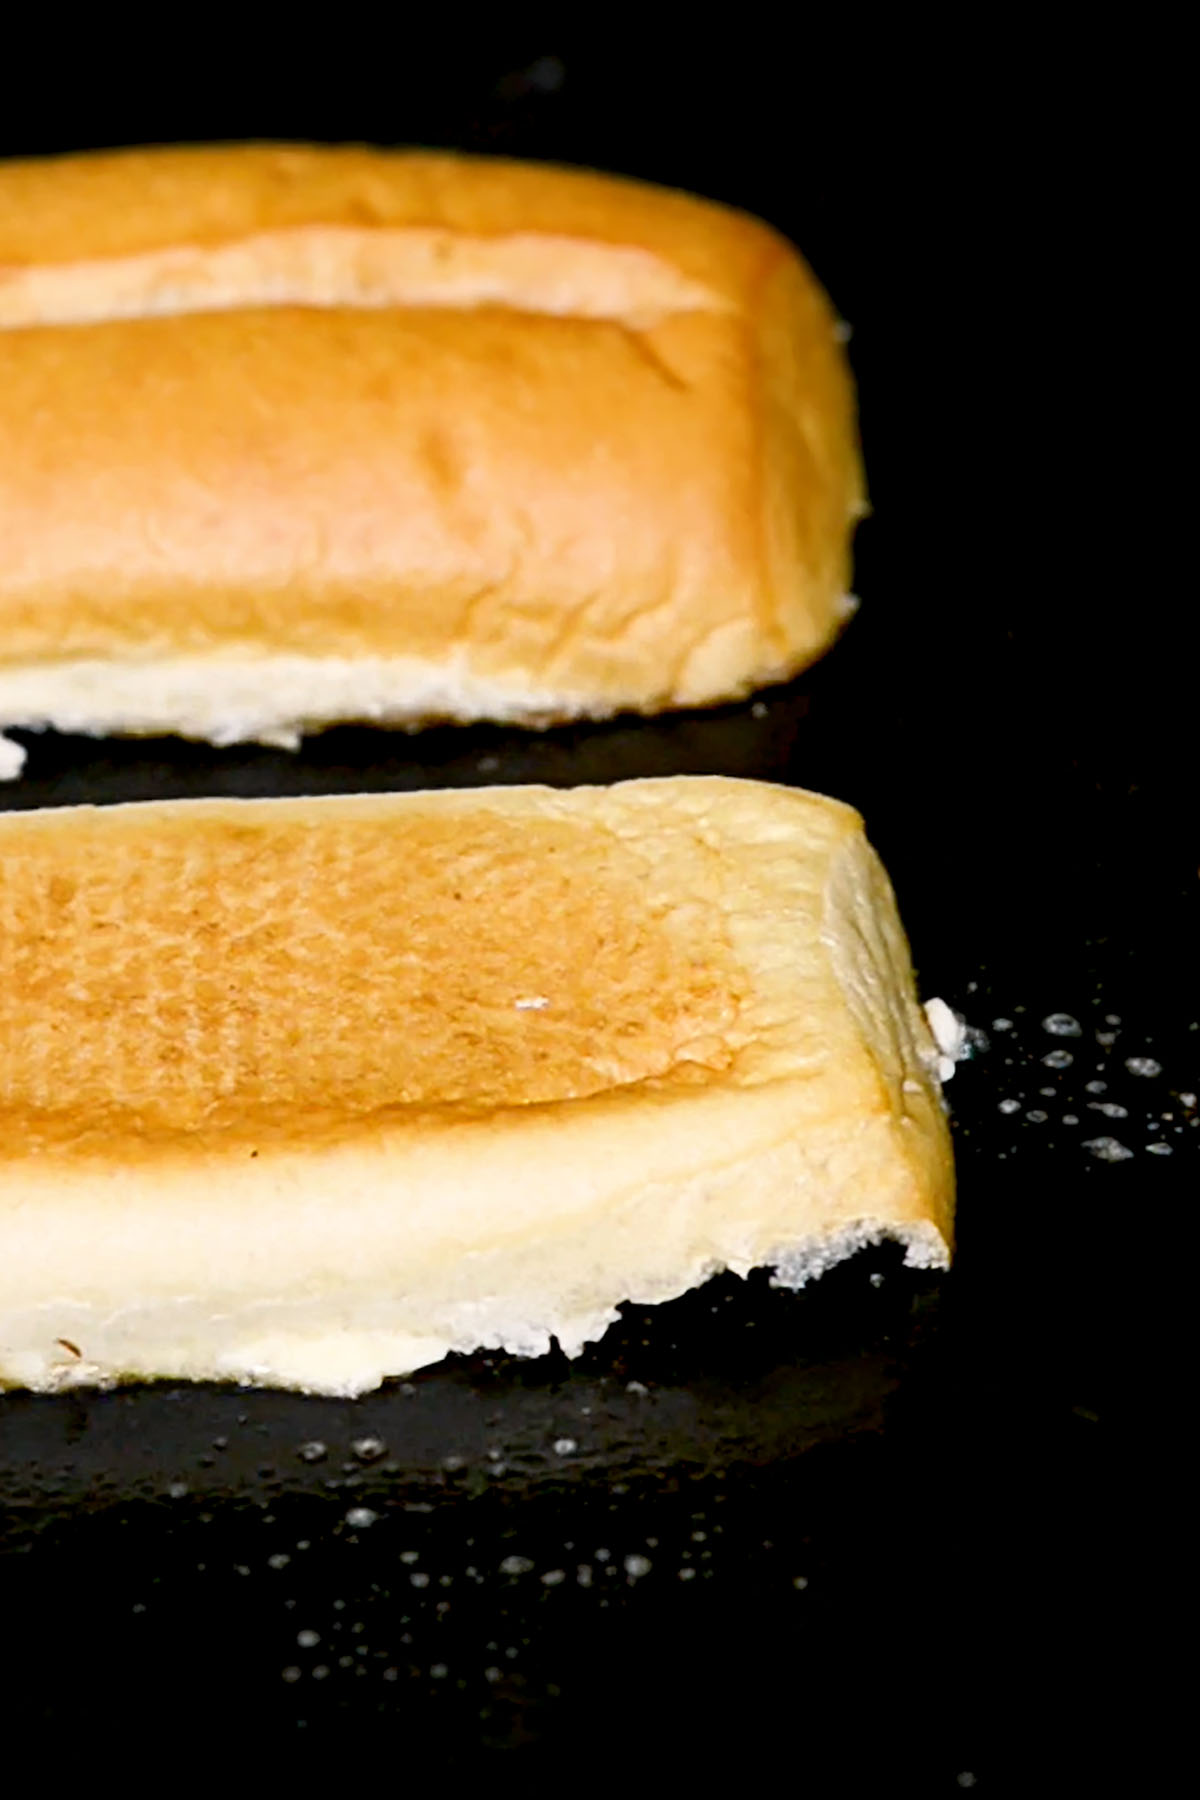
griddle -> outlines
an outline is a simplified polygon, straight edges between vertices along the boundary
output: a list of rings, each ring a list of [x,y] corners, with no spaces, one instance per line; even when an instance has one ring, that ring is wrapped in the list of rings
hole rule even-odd
[[[626,1308],[621,1324],[578,1359],[455,1358],[355,1402],[167,1384],[94,1394],[0,1396],[0,1574],[6,1712],[55,1757],[164,1739],[168,1779],[252,1741],[289,1757],[331,1744],[352,1778],[381,1747],[395,1772],[443,1778],[507,1768],[579,1787],[604,1773],[641,1792],[655,1769],[830,1794],[1090,1792],[1119,1725],[1107,1695],[1124,1578],[1113,1561],[1132,1464],[1117,1421],[1134,1395],[1127,1350],[1148,1295],[1126,1246],[1130,1220],[1148,1219],[1161,1243],[1196,1192],[1200,1079],[1196,809],[1169,722],[1163,660],[1108,642],[1091,607],[1121,578],[1098,548],[1064,581],[1061,555],[1046,553],[1039,507],[1069,480],[1004,391],[1020,355],[997,336],[1001,297],[980,297],[978,243],[941,237],[957,214],[948,179],[913,206],[914,157],[855,162],[807,190],[765,177],[793,123],[762,124],[782,91],[761,68],[736,105],[758,155],[719,159],[685,99],[645,79],[623,125],[596,122],[615,66],[592,57],[576,88],[501,60],[470,117],[449,112],[439,140],[627,167],[740,200],[798,238],[852,320],[875,513],[858,538],[859,616],[826,661],[793,684],[715,712],[525,734],[496,729],[327,733],[297,754],[31,737],[28,777],[0,790],[3,808],[180,796],[295,794],[539,780],[559,785],[679,772],[745,775],[809,786],[857,804],[892,873],[925,996],[940,994],[973,1026],[973,1053],[949,1087],[961,1195],[957,1260],[946,1277],[905,1271],[895,1250],[865,1252],[798,1295],[727,1276],[659,1309]],[[301,116],[97,126],[87,141],[268,132],[389,139],[376,104],[341,124]],[[896,280],[897,208],[904,197],[905,280]]]

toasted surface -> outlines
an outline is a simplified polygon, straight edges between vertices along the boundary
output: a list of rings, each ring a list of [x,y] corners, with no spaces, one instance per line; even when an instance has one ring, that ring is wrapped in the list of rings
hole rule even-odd
[[[40,1385],[126,1374],[222,1376],[353,1392],[458,1348],[578,1346],[601,1331],[622,1299],[665,1299],[719,1266],[770,1264],[798,1281],[872,1237],[899,1236],[915,1262],[944,1262],[951,1238],[952,1176],[934,1061],[888,883],[851,810],[814,796],[743,781],[681,778],[561,792],[535,788],[267,802],[183,802],[0,815],[0,1379]]]
[[[831,307],[793,250],[763,224],[686,196],[579,172],[441,156],[260,146],[72,158],[0,168],[0,505],[7,547],[0,573],[0,723],[278,737],[343,717],[562,717],[705,702],[787,675],[825,649],[845,618],[851,530],[862,503],[852,393]],[[226,666],[260,665],[275,711],[221,713]],[[330,678],[328,659],[364,665],[361,683]]]
[[[81,812],[68,825],[56,813],[22,813],[2,821],[5,1011],[0,1032],[10,1123],[38,1143],[73,1141],[81,1125],[103,1120],[112,1139],[160,1133],[308,1135],[314,1111],[355,1123],[381,1110],[484,1110],[569,1101],[648,1080],[700,1079],[733,1063],[738,997],[746,982],[730,954],[720,863],[693,837],[647,845],[619,809],[576,810],[546,801],[507,809],[494,802],[413,806],[373,797],[360,802],[166,804]]]

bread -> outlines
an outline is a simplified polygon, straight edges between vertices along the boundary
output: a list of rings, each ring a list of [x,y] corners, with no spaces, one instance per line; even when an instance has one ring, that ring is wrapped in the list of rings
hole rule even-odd
[[[621,1301],[662,1302],[720,1270],[769,1266],[797,1286],[868,1242],[897,1238],[915,1266],[944,1266],[951,1246],[953,1177],[936,1060],[887,879],[852,809],[804,792],[721,778],[672,778],[566,791],[521,788],[297,800],[173,802],[0,814],[0,1381],[42,1388],[131,1377],[216,1378],[353,1395],[454,1351],[490,1346],[536,1355],[556,1338],[568,1355],[602,1334]]]
[[[338,721],[508,720],[531,723],[710,704],[794,673],[827,648],[847,615],[851,532],[863,505],[852,390],[834,311],[795,252],[765,224],[682,194],[577,171],[444,155],[265,146],[115,153],[0,166],[0,725],[296,744],[299,734]]]

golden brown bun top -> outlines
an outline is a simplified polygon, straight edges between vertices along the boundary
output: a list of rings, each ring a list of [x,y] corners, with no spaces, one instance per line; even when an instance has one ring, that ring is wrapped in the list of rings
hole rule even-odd
[[[0,665],[219,651],[413,657],[444,668],[465,657],[473,680],[550,695],[549,713],[702,704],[784,677],[826,648],[844,621],[851,531],[862,500],[852,386],[829,301],[790,245],[763,223],[683,194],[584,172],[440,154],[261,145],[115,153],[0,166]]]
[[[709,291],[709,304],[742,306],[773,263],[795,254],[783,239],[756,219],[688,195],[626,179],[539,164],[425,152],[390,152],[358,146],[249,145],[139,149],[8,163],[0,168],[0,269],[132,256],[183,244],[218,244],[262,233],[324,225],[364,229],[424,229],[497,237],[526,232],[645,249]]]

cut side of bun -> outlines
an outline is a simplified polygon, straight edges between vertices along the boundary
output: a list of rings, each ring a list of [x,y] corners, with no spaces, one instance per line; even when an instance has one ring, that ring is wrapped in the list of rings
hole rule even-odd
[[[454,1352],[495,1346],[534,1356],[556,1341],[571,1355],[602,1334],[623,1301],[666,1301],[721,1269],[767,1268],[797,1286],[866,1243],[895,1238],[916,1267],[945,1267],[952,1246],[953,1168],[937,1073],[938,1051],[920,1007],[890,886],[853,810],[815,796],[752,782],[676,777],[565,791],[525,788],[305,800],[180,802],[0,814],[0,1381],[37,1388],[153,1377],[228,1380],[352,1395]]]
[[[286,741],[331,722],[495,718],[531,723],[710,704],[789,676],[825,651],[846,621],[852,529],[864,506],[852,386],[832,307],[795,251],[765,225],[712,203],[614,178],[478,158],[252,145],[75,157],[0,167],[0,726]],[[228,669],[261,689],[257,707],[222,709]],[[315,664],[295,686],[278,679],[281,664]]]

